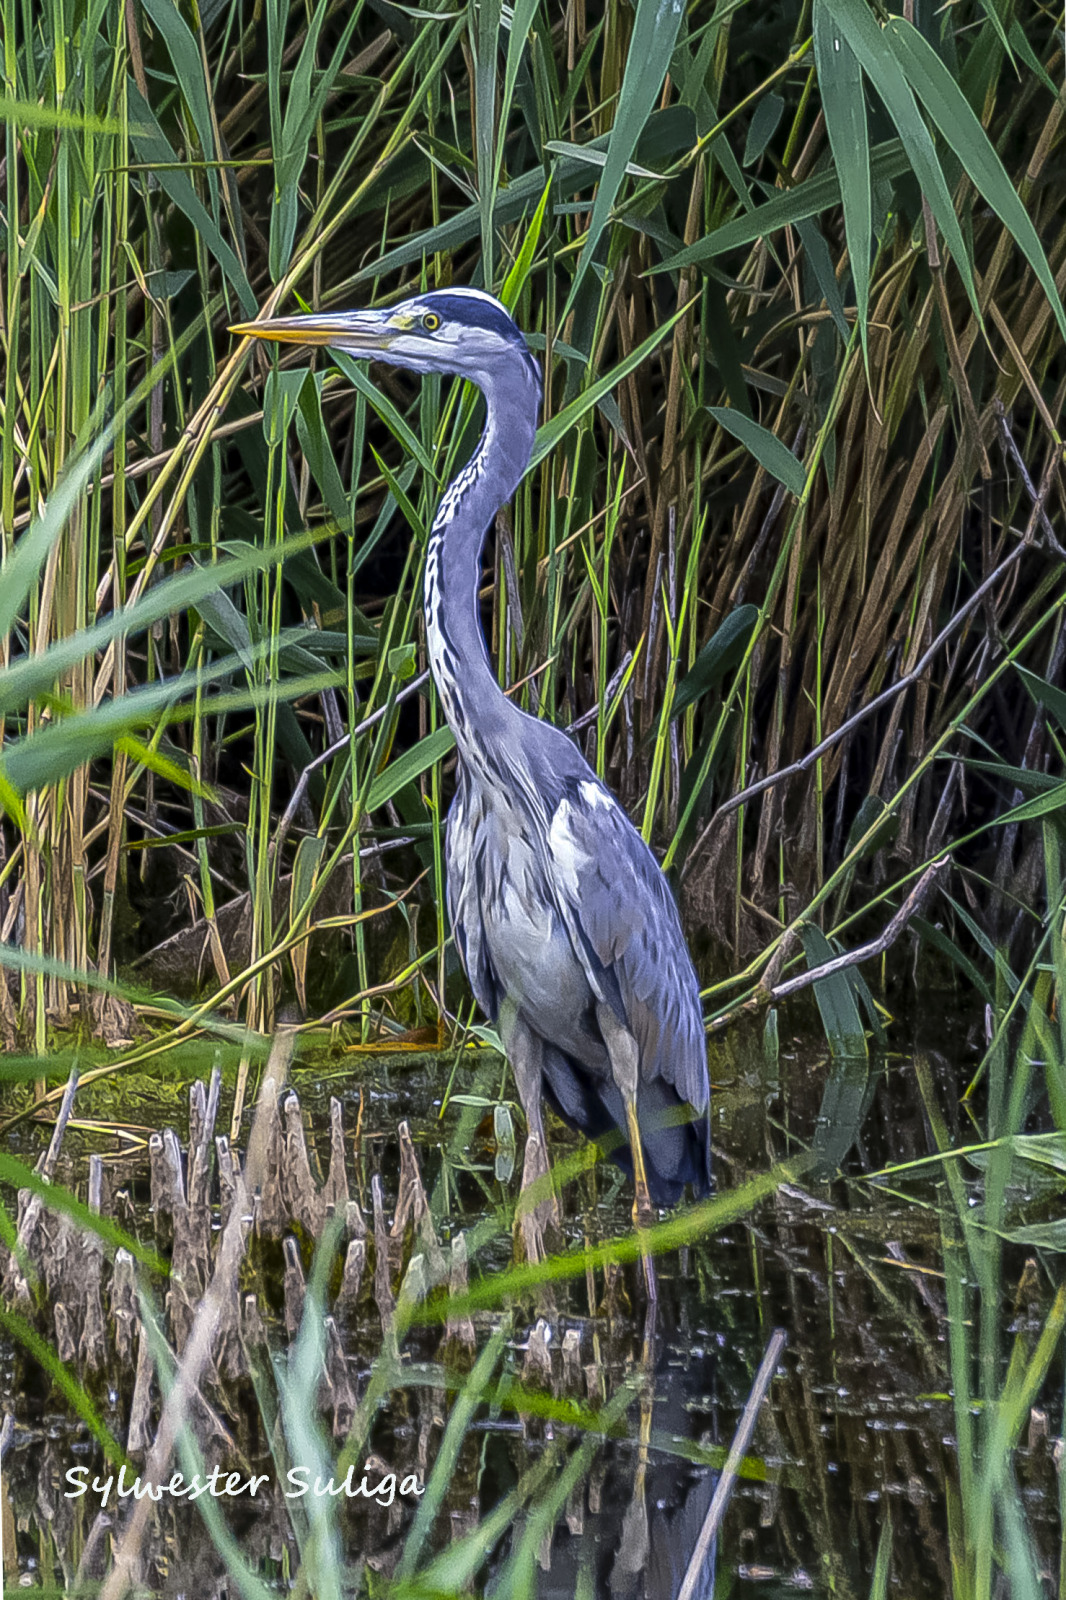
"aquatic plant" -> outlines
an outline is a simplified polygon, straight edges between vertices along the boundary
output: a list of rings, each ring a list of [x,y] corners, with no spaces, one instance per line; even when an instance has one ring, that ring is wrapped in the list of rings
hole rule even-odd
[[[912,1194],[891,1151],[892,1181],[941,1218],[950,1364],[958,1461],[947,1463],[954,1590],[984,1599],[1000,1567],[1033,1592],[1040,1539],[1014,1480],[1019,1430],[1056,1356],[1055,1221],[1027,1214],[1054,1178],[1065,1117],[1061,1030],[1062,609],[1061,416],[1063,393],[1062,43],[1052,14],[983,2],[885,15],[857,0],[779,7],[481,5],[476,9],[202,4],[4,0],[3,413],[0,434],[0,1038],[46,1112],[59,1102],[75,1050],[116,1080],[208,1033],[233,1054],[238,1098],[290,1004],[332,1046],[402,1041],[461,1052],[479,1038],[448,944],[439,827],[451,778],[449,741],[425,678],[418,596],[424,537],[440,489],[471,440],[472,401],[457,389],[377,387],[347,363],[253,364],[224,331],[264,305],[330,307],[477,279],[509,300],[546,365],[546,404],[531,471],[497,539],[482,598],[500,679],[530,709],[570,727],[671,871],[703,968],[713,1049],[749,1059],[755,1018],[773,1083],[797,986],[812,986],[828,1051],[820,1127],[803,1134],[819,1170],[872,1182],[851,1147],[875,1092],[879,1049],[921,1036],[931,992],[989,1026],[988,1058],[971,1090],[959,1059],[921,1088],[934,1148]],[[1043,1334],[1005,1355],[1004,1326],[1029,1252]],[[889,1535],[869,1553],[877,1593],[901,1549]]]

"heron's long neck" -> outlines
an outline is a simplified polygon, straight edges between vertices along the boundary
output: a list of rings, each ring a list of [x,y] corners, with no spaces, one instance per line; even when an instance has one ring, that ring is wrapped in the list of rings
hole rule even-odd
[[[460,754],[468,766],[479,770],[519,713],[504,696],[491,665],[482,628],[478,596],[482,547],[497,510],[510,499],[526,468],[532,450],[539,396],[534,385],[522,376],[502,394],[494,387],[484,389],[487,411],[484,433],[472,457],[446,490],[430,534],[425,571],[424,596],[429,661],[446,719],[455,735]]]

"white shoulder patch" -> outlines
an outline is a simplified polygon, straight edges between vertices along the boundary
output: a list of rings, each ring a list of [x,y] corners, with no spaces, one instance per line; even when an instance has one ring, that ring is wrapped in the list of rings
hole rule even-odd
[[[588,780],[580,782],[579,789],[582,797],[591,810],[602,809],[609,811],[612,809],[612,800],[599,784]]]
[[[564,798],[560,802],[550,823],[548,838],[549,849],[565,886],[572,892],[577,892],[581,867],[587,862],[587,856],[575,837],[572,824],[572,810],[569,800]]]

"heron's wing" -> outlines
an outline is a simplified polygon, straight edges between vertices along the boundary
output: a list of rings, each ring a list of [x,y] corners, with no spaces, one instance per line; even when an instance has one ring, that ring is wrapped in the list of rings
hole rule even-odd
[[[615,799],[591,777],[568,785],[550,823],[548,842],[554,870],[550,875],[563,915],[594,992],[618,1011],[638,1043],[643,1080],[664,1079],[699,1112],[706,1108],[709,1096],[705,1041],[698,984],[669,887],[652,854]]]
[[[472,792],[460,766],[457,790],[448,818],[446,839],[447,897],[448,910],[457,949],[477,1003],[493,1023],[497,1022],[500,994],[486,944],[481,910],[484,838],[483,820],[476,793]]]

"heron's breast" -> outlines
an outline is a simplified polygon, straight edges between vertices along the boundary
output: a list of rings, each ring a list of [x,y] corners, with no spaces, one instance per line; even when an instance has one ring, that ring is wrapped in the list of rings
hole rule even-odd
[[[531,965],[538,969],[546,965],[558,965],[559,956],[553,951],[560,930],[557,915],[550,901],[536,856],[526,837],[496,827],[496,849],[486,852],[483,886],[483,915],[494,962],[501,975],[519,975]]]
[[[599,1069],[604,1050],[593,1025],[595,999],[564,924],[555,907],[539,859],[527,837],[505,833],[486,857],[482,899],[483,928],[492,966],[502,986],[528,1022],[546,1040],[585,1062],[594,1070]]]

